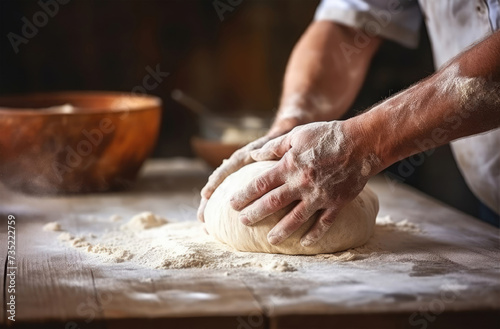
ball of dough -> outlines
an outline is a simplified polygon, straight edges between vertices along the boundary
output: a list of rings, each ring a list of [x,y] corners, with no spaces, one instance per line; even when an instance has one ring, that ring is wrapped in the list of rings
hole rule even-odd
[[[316,215],[312,217],[287,239],[278,245],[271,245],[267,240],[267,234],[277,224],[281,218],[293,208],[293,204],[281,210],[250,226],[243,225],[238,219],[239,212],[234,210],[230,205],[230,198],[239,189],[245,186],[254,178],[262,174],[273,167],[278,161],[263,161],[250,164],[227,177],[215,191],[207,203],[204,215],[207,231],[216,239],[240,251],[304,255],[336,252],[359,246],[365,243],[372,234],[379,207],[377,196],[367,187],[351,202],[344,207],[330,228],[319,242],[309,247],[303,247],[300,243],[300,239],[316,220]]]

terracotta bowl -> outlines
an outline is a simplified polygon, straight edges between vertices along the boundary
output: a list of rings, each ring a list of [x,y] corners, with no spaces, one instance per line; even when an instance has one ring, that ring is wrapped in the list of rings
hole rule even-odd
[[[197,156],[205,161],[209,165],[213,168],[216,168],[221,165],[224,159],[228,159],[234,152],[246,144],[231,144],[223,143],[219,141],[209,140],[195,136],[191,138],[191,145],[193,150]]]
[[[142,164],[152,151],[158,136],[161,113],[161,99],[150,96],[133,96],[129,94],[110,92],[59,92],[51,93],[5,96],[0,97],[0,181],[11,189],[29,193],[43,194],[99,192],[124,189],[133,183]]]

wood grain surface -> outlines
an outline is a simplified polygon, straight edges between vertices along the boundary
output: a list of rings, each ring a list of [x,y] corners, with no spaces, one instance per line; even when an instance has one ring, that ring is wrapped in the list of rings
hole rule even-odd
[[[407,220],[418,225],[423,234],[400,233],[399,239],[391,239],[391,233],[383,231],[385,239],[379,244],[383,254],[373,261],[369,258],[362,261],[310,263],[304,258],[304,266],[295,272],[288,273],[256,271],[247,268],[233,269],[229,274],[216,269],[151,269],[128,263],[89,263],[85,254],[55,239],[55,232],[44,232],[41,228],[48,222],[57,221],[68,231],[84,234],[109,230],[113,224],[102,220],[119,211],[124,217],[146,210],[161,213],[181,221],[195,220],[199,191],[211,172],[199,162],[182,159],[149,161],[137,185],[130,191],[119,193],[62,197],[33,197],[16,194],[0,187],[0,215],[15,214],[17,218],[18,278],[16,327],[57,328],[126,328],[170,326],[176,328],[318,328],[326,326],[345,328],[498,328],[500,324],[500,259],[499,230],[434,200],[401,184],[394,184],[382,176],[371,181],[370,185],[379,196],[381,205],[380,216],[390,215],[395,221]],[[6,225],[2,225],[0,253],[6,256]],[[3,327],[12,325],[2,313],[0,319]]]

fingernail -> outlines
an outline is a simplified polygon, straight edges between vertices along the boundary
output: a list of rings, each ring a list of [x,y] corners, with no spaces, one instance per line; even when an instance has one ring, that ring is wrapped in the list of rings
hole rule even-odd
[[[241,215],[240,213],[239,219],[242,223],[243,224],[247,226],[249,226],[251,223],[246,215]]]
[[[235,193],[231,195],[230,200],[231,203],[236,202],[238,199],[238,193]]]
[[[273,236],[269,236],[268,238],[268,242],[272,245],[277,245],[279,242],[279,237],[274,235]]]
[[[281,236],[280,232],[274,233],[272,230],[268,235],[267,239],[270,244],[275,245],[279,244],[281,241]]]
[[[315,245],[315,241],[310,238],[302,238],[300,242],[303,247],[309,247],[313,245],[314,243]]]
[[[230,205],[233,209],[237,211],[241,211],[242,210],[242,206],[241,208],[238,202],[238,199],[233,197],[230,200]]]
[[[229,201],[230,206],[234,209],[235,209],[236,201],[237,200],[233,197],[231,197]]]

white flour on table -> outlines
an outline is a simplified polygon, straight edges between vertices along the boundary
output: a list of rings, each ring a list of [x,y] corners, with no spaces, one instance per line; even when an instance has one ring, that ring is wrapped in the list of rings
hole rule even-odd
[[[158,269],[175,269],[198,268],[218,269],[251,268],[266,271],[293,272],[308,264],[328,261],[329,262],[364,261],[364,259],[376,257],[387,253],[379,244],[390,235],[397,239],[398,233],[414,234],[420,231],[416,225],[405,220],[395,223],[389,216],[378,218],[375,232],[369,242],[363,246],[332,254],[324,254],[313,256],[300,256],[243,252],[237,251],[217,241],[203,232],[202,224],[198,222],[172,222],[151,213],[142,213],[133,217],[124,225],[115,224],[115,229],[107,232],[95,232],[84,235],[80,235],[66,231],[60,234],[58,238],[62,243],[89,255],[95,262],[108,262],[115,263],[130,262],[139,266]]]
[[[61,231],[61,225],[57,222],[49,222],[43,226],[43,230],[46,231]]]

